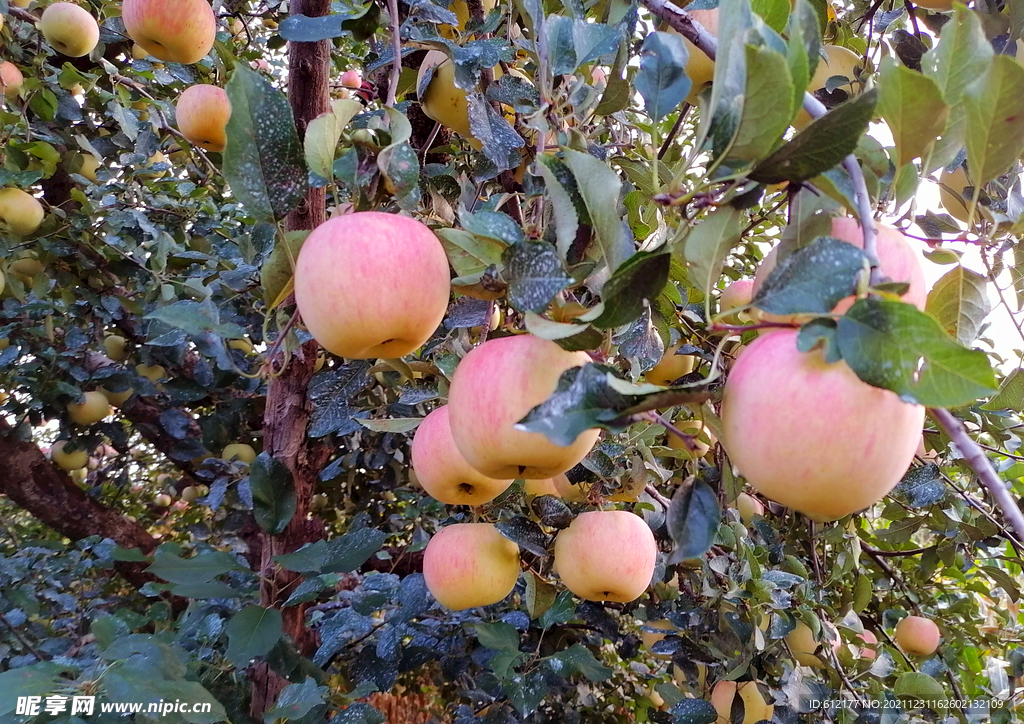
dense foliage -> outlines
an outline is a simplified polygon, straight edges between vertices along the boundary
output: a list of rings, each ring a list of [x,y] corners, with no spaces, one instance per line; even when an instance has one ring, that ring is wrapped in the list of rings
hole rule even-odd
[[[17,696],[95,694],[99,701],[209,701],[211,713],[163,715],[164,721],[453,722],[716,722],[711,693],[719,681],[760,682],[733,703],[733,722],[749,722],[760,698],[774,703],[773,722],[1015,722],[1022,680],[1021,543],[946,430],[928,418],[920,452],[898,488],[867,511],[823,524],[771,503],[757,516],[736,509],[744,484],[719,444],[722,382],[759,313],[733,314],[719,299],[730,282],[751,278],[773,244],[790,256],[753,302],[764,314],[810,313],[800,339],[840,353],[860,378],[930,408],[953,408],[1017,499],[1024,493],[1021,441],[1023,259],[1024,66],[1013,56],[1024,42],[1024,7],[1013,1],[930,9],[897,3],[721,0],[715,83],[701,94],[684,70],[695,49],[642,5],[616,0],[524,0],[495,6],[418,0],[400,4],[402,70],[395,83],[388,4],[334,2],[327,17],[291,16],[281,0],[218,2],[215,49],[195,65],[161,62],[133,48],[114,0],[80,1],[100,23],[99,46],[81,58],[61,56],[35,27],[49,0],[1,2],[0,54],[25,76],[0,110],[0,186],[24,189],[43,202],[45,220],[27,235],[0,224],[0,580],[0,721],[48,720],[16,715]],[[525,331],[592,356],[526,423],[565,443],[598,426],[602,439],[568,478],[584,491],[574,500],[528,495],[521,481],[483,507],[445,506],[425,494],[410,470],[410,441],[419,420],[446,398],[458,361],[483,340]],[[318,350],[295,313],[291,269],[305,234],[284,219],[323,189],[329,216],[371,209],[420,218],[441,238],[453,272],[453,297],[443,323],[420,351],[400,359],[347,360]],[[654,529],[660,550],[652,586],[630,604],[585,601],[565,590],[550,568],[553,537],[576,513],[603,507],[635,511]],[[421,570],[426,541],[446,524],[486,520],[519,545],[524,565],[514,592],[499,604],[452,613],[430,597]],[[822,245],[820,254],[795,253],[829,231],[832,215],[857,215],[856,181],[841,164],[851,152],[861,164],[873,210],[923,248],[933,284],[924,313],[897,301],[907,285],[882,284],[840,319],[822,320],[842,298],[868,289],[864,255]],[[288,101],[289,53],[329,40],[331,110],[299,132]],[[225,87],[233,109],[223,154],[187,142],[175,122],[175,100],[196,83]],[[450,55],[475,144],[430,119],[419,103],[431,81],[416,74],[428,49]],[[820,120],[790,130],[824,45],[844,46],[861,59],[855,69],[825,76],[814,94],[832,110]],[[937,621],[943,642],[935,655],[912,656],[894,643],[894,626],[909,613]],[[695,361],[666,391],[643,380],[670,347]],[[67,409],[99,389],[116,405],[96,424],[75,424]],[[88,458],[67,472],[42,457],[56,441]],[[709,455],[697,456],[665,428],[703,429]],[[269,450],[268,436],[297,423],[286,455]],[[797,624],[811,628],[811,651],[793,651]],[[222,452],[236,442],[263,452],[252,460]],[[972,184],[946,182],[966,158]],[[864,654],[865,629],[878,639],[876,655]]]

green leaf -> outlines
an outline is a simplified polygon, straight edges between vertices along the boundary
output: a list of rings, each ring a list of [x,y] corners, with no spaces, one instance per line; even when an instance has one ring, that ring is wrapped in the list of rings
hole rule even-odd
[[[717,159],[726,156],[738,130],[743,114],[747,74],[745,45],[753,20],[749,0],[720,0],[719,7],[718,45],[713,80],[707,114],[710,118],[710,124],[701,124],[701,131],[710,134],[713,150],[713,157]],[[697,142],[697,147],[703,147],[703,137]]]
[[[518,632],[512,625],[503,622],[479,623],[472,626],[481,645],[486,648],[498,651],[519,652],[520,637]]]
[[[561,662],[564,667],[557,673],[568,675],[579,673],[590,681],[605,681],[611,677],[615,670],[601,663],[588,648],[578,642],[570,647],[551,657]]]
[[[61,680],[60,676],[64,668],[48,662],[42,662],[33,665],[13,669],[0,673],[0,692],[4,692],[0,699],[0,716],[5,716],[15,711],[18,698],[25,696],[34,696],[45,697],[54,693],[58,688]]]
[[[483,153],[496,167],[498,172],[514,168],[521,162],[521,156],[517,149],[522,148],[526,145],[525,141],[502,114],[498,113],[481,93],[475,92],[467,94],[469,126],[473,137],[479,141]]]
[[[622,180],[607,164],[588,154],[569,149],[565,149],[565,163],[575,178],[579,193],[589,214],[603,260],[612,271],[633,252],[632,239],[624,239],[623,224],[618,212]]]
[[[543,312],[556,294],[574,282],[566,272],[554,247],[544,242],[527,241],[507,247],[502,259],[505,269],[503,276],[508,285],[508,302],[514,308],[521,311]]]
[[[349,705],[330,720],[329,724],[386,724],[387,718],[384,714],[377,709],[365,703],[358,702]]]
[[[1003,382],[999,392],[988,402],[981,409],[998,411],[1003,410],[1013,410],[1019,412],[1024,412],[1024,371],[1018,370],[1013,371]]]
[[[692,229],[686,237],[682,252],[691,284],[699,290],[704,298],[710,298],[712,290],[716,285],[721,273],[724,261],[730,251],[740,239],[742,212],[730,206],[718,208]]]
[[[245,593],[237,590],[228,584],[217,581],[212,581],[205,583],[181,583],[176,585],[171,589],[171,593],[184,598],[199,599],[232,598],[243,597]]]
[[[190,335],[197,336],[212,333],[227,339],[240,339],[245,337],[245,330],[238,325],[231,323],[220,324],[219,319],[219,309],[211,302],[198,302],[190,300],[182,300],[158,309],[145,316],[146,319],[155,319],[182,330]]]
[[[734,139],[728,153],[728,158],[746,161],[758,161],[773,149],[789,125],[796,110],[781,100],[793,97],[793,83],[786,57],[767,47],[746,45],[746,87],[742,116]]]
[[[568,622],[575,617],[576,609],[572,594],[568,591],[562,591],[556,596],[555,600],[548,609],[541,614],[538,622],[542,629]]]
[[[685,71],[688,58],[688,51],[680,35],[664,32],[653,32],[645,38],[640,51],[640,62],[639,71],[633,79],[634,88],[639,92],[644,100],[646,112],[656,123],[676,108],[689,93],[692,83]]]
[[[993,307],[987,293],[987,284],[984,276],[958,264],[939,279],[928,294],[926,311],[936,318],[945,331],[962,345],[970,347],[977,338],[984,320]]]
[[[977,13],[966,8],[959,8],[953,13],[952,20],[943,26],[938,43],[922,57],[922,71],[935,80],[945,102],[951,107],[960,104],[967,87],[985,74],[989,69],[994,52],[982,26],[981,17]]]
[[[327,541],[320,540],[315,542],[305,544],[295,552],[274,556],[273,561],[287,570],[301,573],[320,572],[323,567],[327,550]]]
[[[390,180],[395,190],[394,195],[400,208],[407,210],[418,207],[421,200],[421,191],[419,186],[420,168],[418,155],[409,142],[412,134],[412,128],[408,118],[396,109],[386,107],[385,112],[388,118],[392,142],[379,153],[377,159],[378,168],[386,179]]]
[[[662,251],[656,252],[638,252],[619,267],[605,284],[601,291],[604,309],[600,316],[592,322],[595,327],[604,329],[619,327],[635,320],[642,314],[645,307],[645,301],[650,302],[656,299],[667,282],[671,263],[671,255]]]
[[[384,531],[372,528],[362,528],[328,541],[323,573],[349,573],[358,569],[372,555],[379,550],[388,536]]]
[[[748,177],[754,180],[769,184],[785,181],[798,182],[805,181],[834,167],[856,149],[859,140],[866,130],[873,115],[877,96],[877,89],[870,89],[837,106],[821,117],[811,122],[806,128],[760,163]]]
[[[1012,57],[1000,55],[994,58],[986,74],[966,90],[964,99],[967,115],[967,158],[973,181],[982,186],[1012,168],[1024,149],[1024,67]]]
[[[238,667],[245,667],[254,659],[266,655],[279,641],[283,632],[283,620],[280,610],[251,605],[242,609],[231,618],[225,629],[229,640],[226,657]]]
[[[945,333],[938,321],[909,304],[871,299],[861,299],[839,320],[837,340],[843,358],[860,378],[869,384],[896,392],[905,401],[932,407],[952,407],[967,404],[996,390],[996,383],[987,355],[981,351],[965,349]]]
[[[405,434],[410,432],[416,429],[423,418],[383,418],[381,419],[357,419],[356,422],[367,429],[377,432],[389,432]]]
[[[251,466],[249,478],[254,507],[254,516],[261,529],[271,535],[281,535],[296,512],[297,503],[292,474],[285,464],[265,452],[261,452]]]
[[[520,548],[540,557],[548,556],[547,546],[550,540],[537,523],[523,516],[517,516],[510,519],[496,522],[495,527],[504,537],[517,544]]]
[[[893,691],[897,698],[903,700],[936,701],[947,699],[945,691],[941,684],[929,675],[918,672],[907,672],[900,675],[897,679]]]
[[[525,241],[525,235],[521,226],[505,213],[485,210],[471,213],[463,209],[459,215],[459,220],[465,230],[482,237],[493,239],[507,245],[518,243]]]
[[[483,238],[463,230],[443,228],[436,231],[437,236],[441,239],[450,263],[458,276],[463,277],[483,273],[488,267],[501,265],[502,254],[508,245],[491,239]]]
[[[313,709],[324,704],[329,688],[325,686],[318,686],[315,680],[307,677],[301,684],[290,684],[283,689],[277,699],[275,706],[263,714],[263,721],[268,724],[279,718],[289,720],[298,720],[304,717]]]
[[[244,204],[249,212],[260,221],[273,222],[282,220],[305,199],[308,186],[308,176],[290,105],[286,96],[258,74],[239,62],[226,88],[232,109],[227,128],[228,142],[223,161],[223,172],[236,198]]]
[[[186,560],[173,553],[167,548],[162,546],[155,551],[153,563],[145,570],[150,573],[164,580],[178,584],[193,584],[206,583],[227,572],[244,570],[231,555],[223,551],[203,550],[193,557]]]
[[[265,301],[269,306],[275,303],[294,275],[294,266],[302,246],[310,231],[303,230],[285,232],[284,240],[277,243],[261,267],[260,276]]]
[[[332,100],[331,110],[315,118],[308,124],[304,137],[305,160],[310,171],[329,181],[333,175],[333,168],[337,146],[344,130],[352,119],[364,109],[359,101],[348,99]]]
[[[761,17],[770,28],[778,33],[782,33],[785,29],[790,16],[790,12],[791,8],[789,0],[751,0],[751,8],[752,12]]]
[[[666,527],[676,546],[669,560],[669,566],[686,560],[700,557],[709,550],[714,542],[721,519],[721,511],[714,491],[701,479],[680,485],[673,497],[666,515]]]
[[[696,699],[684,698],[674,705],[668,712],[672,717],[672,724],[714,724],[718,719],[717,712],[710,702],[702,699]]]
[[[531,571],[526,572],[526,590],[524,601],[531,619],[536,619],[547,611],[553,604],[559,591],[553,584],[549,583]],[[551,499],[551,496],[544,496]]]
[[[897,156],[897,166],[902,166],[919,157],[926,157],[933,143],[944,129],[950,108],[943,102],[941,90],[934,79],[897,63],[891,58],[886,58],[882,63],[878,85],[879,93],[877,110],[889,126],[896,144]]]
[[[828,315],[838,302],[856,292],[857,275],[868,266],[867,256],[862,250],[850,243],[826,235],[787,256],[772,270],[752,301],[754,306],[774,314],[814,313]]]
[[[324,16],[310,17],[300,14],[288,16],[281,23],[279,29],[280,36],[289,42],[310,43],[340,37],[351,33],[356,41],[362,41],[372,34],[372,30],[367,34],[366,25],[372,25],[375,29],[380,12],[375,2],[361,5],[356,2],[347,2],[341,5],[345,8],[343,12],[334,12]]]

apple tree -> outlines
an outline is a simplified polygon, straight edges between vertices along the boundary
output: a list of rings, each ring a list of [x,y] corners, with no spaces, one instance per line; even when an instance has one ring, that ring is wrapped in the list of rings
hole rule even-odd
[[[96,721],[409,723],[656,722],[672,724],[1021,722],[1024,456],[1024,319],[1024,10],[1018,0],[973,3],[798,0],[515,0],[72,0],[0,0],[0,721]]]

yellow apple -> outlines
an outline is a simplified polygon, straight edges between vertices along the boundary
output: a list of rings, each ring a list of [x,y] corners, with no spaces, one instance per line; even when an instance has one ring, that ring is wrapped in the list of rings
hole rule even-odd
[[[470,18],[470,12],[466,0],[453,0],[449,7],[455,14],[457,18],[457,28],[446,24],[442,24],[438,26],[438,30],[441,35],[451,40],[455,39],[460,31],[464,30]],[[483,0],[482,4],[485,18],[493,10],[496,5],[496,0]]]
[[[313,231],[302,246],[295,270],[295,298],[306,327],[323,348],[336,355],[356,359],[379,357],[398,358],[413,352],[425,343],[439,326],[447,309],[450,293],[450,276],[447,257],[441,243],[427,226],[409,217],[378,212],[358,212],[333,217]]]
[[[3,61],[0,65],[0,85],[6,97],[10,98],[17,97],[24,82],[24,77],[19,68],[9,61]]]
[[[122,7],[122,18],[129,36],[148,53],[161,60],[178,63],[191,64],[202,60],[210,51],[214,43],[216,31],[216,21],[211,5],[205,0],[124,0]]]
[[[107,357],[113,361],[122,361],[126,356],[126,340],[123,336],[117,335],[109,335],[104,340],[104,347]]]
[[[834,520],[875,504],[895,486],[910,465],[920,439],[925,408],[902,402],[895,393],[864,384],[844,361],[828,364],[819,348],[806,353],[797,350],[797,330],[773,330],[761,335],[743,350],[731,370],[725,385],[721,414],[724,447],[741,474],[764,496],[818,520]]]
[[[164,367],[160,365],[152,365],[140,364],[135,367],[136,374],[149,380],[155,383],[167,377],[166,371]]]
[[[155,504],[159,507],[164,508],[170,507],[172,505],[173,501],[172,497],[165,493],[161,493],[156,496],[154,500]]]
[[[564,473],[551,478],[539,479],[526,479],[524,491],[529,496],[549,495],[561,498],[568,502],[582,502],[586,498],[583,486],[572,484]]]
[[[143,60],[149,57],[149,54],[144,47],[137,43],[133,43],[131,50],[131,55],[133,59],[138,60]]]
[[[785,639],[795,659],[802,665],[817,668],[824,668],[828,659],[825,655],[820,657],[814,653],[818,650],[819,644],[815,639],[811,628],[802,621],[798,620],[795,629],[788,634]],[[841,645],[841,641],[836,628],[830,622],[822,621],[822,627],[829,629],[833,636],[831,641],[826,640],[826,634],[822,631],[822,641],[820,645],[829,645],[833,651],[838,651]]]
[[[85,467],[88,462],[88,452],[84,447],[80,446],[76,447],[73,451],[64,451],[68,441],[64,440],[59,440],[52,445],[51,450],[51,458],[59,467],[68,472]]]
[[[194,486],[187,486],[182,491],[180,496],[181,500],[191,503],[201,497],[198,487]]]
[[[26,286],[31,285],[34,277],[43,272],[45,267],[38,259],[31,255],[26,255],[11,262],[8,266],[8,272],[13,276],[23,282]]]
[[[8,225],[13,233],[20,236],[30,235],[36,231],[41,225],[45,215],[43,207],[39,200],[22,190],[14,188],[2,188],[0,192],[0,219]]]
[[[584,352],[567,352],[553,342],[530,335],[518,335],[489,340],[472,350],[456,368],[449,394],[449,410],[452,433],[458,448],[470,465],[486,475],[498,478],[550,478],[567,471],[583,459],[597,441],[600,432],[596,429],[582,432],[571,445],[564,447],[551,442],[544,434],[517,430],[515,426],[532,408],[542,403],[553,393],[562,372],[589,362],[591,358]]]
[[[120,407],[134,394],[134,390],[130,388],[122,392],[113,392],[102,387],[98,387],[98,391],[104,395],[112,406],[116,407]]]
[[[640,634],[642,643],[645,648],[649,650],[654,646],[654,644],[677,632],[676,627],[667,618],[654,621],[645,623],[646,627],[652,629],[657,629],[657,632],[642,630]],[[655,658],[666,659],[672,659],[671,654],[652,654]]]
[[[743,523],[748,524],[752,521],[755,516],[764,516],[765,510],[764,505],[756,498],[746,493],[740,493],[737,498],[736,503],[736,508]]]
[[[233,443],[226,446],[221,453],[221,458],[228,461],[237,460],[246,464],[252,464],[256,458],[257,454],[253,447],[244,443]]]
[[[918,252],[902,233],[890,226],[876,223],[876,246],[881,273],[890,280],[907,283],[910,289],[901,297],[902,301],[913,304],[923,311],[927,300],[928,287]],[[863,234],[857,221],[849,217],[837,217],[832,220],[831,236],[863,249]],[[777,264],[778,247],[775,247],[764,257],[754,277],[752,291],[755,296]],[[807,319],[810,315],[775,315],[759,311],[759,317],[766,321],[793,322]],[[832,311],[836,314],[842,314],[852,306],[857,299],[852,295],[840,301]]]
[[[722,680],[717,683],[712,691],[710,702],[718,715],[717,724],[730,724],[733,705],[734,701],[738,695],[742,704],[744,714],[740,724],[754,724],[763,720],[771,720],[774,712],[774,706],[766,702],[756,682],[752,681],[740,682]]]
[[[449,610],[460,610],[494,604],[504,599],[514,588],[520,572],[519,548],[516,544],[503,536],[489,523],[465,523],[446,526],[431,538],[424,551],[423,572],[426,585],[436,600]]]
[[[666,434],[668,447],[683,453],[686,459],[695,460],[707,454],[718,441],[710,429],[699,420],[677,420],[673,425],[681,432],[691,437],[685,441],[669,430]]]
[[[53,48],[63,55],[70,57],[81,57],[89,54],[99,42],[99,27],[92,15],[84,8],[69,2],[58,2],[48,6],[44,11],[37,27]]]
[[[692,84],[686,100],[692,105],[697,105],[700,92],[707,85],[713,81],[715,64],[712,60],[688,40],[684,38],[683,41],[688,52],[688,57],[685,72]],[[701,25],[713,35],[717,35],[718,25],[718,7],[710,9],[697,9],[688,11],[692,18]],[[670,27],[667,32],[676,33],[674,29]]]
[[[98,184],[99,182],[96,172],[100,168],[101,164],[92,154],[86,153],[78,156],[80,160],[80,164],[73,172],[78,174],[86,178],[94,184]]]
[[[826,54],[827,58],[819,58],[815,72],[807,90],[812,94],[825,88],[830,77],[841,76],[848,79],[847,83],[836,87],[834,91],[843,91],[849,96],[857,95],[864,89],[864,83],[858,80],[858,68],[863,68],[863,61],[861,57],[845,47],[833,45],[824,45],[823,49]],[[805,110],[801,109],[793,123],[795,129],[802,130],[810,123],[811,117]]]
[[[225,90],[215,85],[200,84],[191,86],[182,93],[176,103],[176,118],[179,131],[191,142],[213,152],[224,152],[227,142],[226,129],[231,113],[230,102]]]
[[[909,654],[917,656],[929,656],[935,653],[939,646],[941,638],[940,632],[937,626],[932,620],[918,616],[909,616],[896,623],[894,639],[902,650]]]
[[[111,414],[111,406],[106,397],[99,391],[84,392],[84,401],[80,403],[69,403],[68,408],[68,413],[71,420],[75,423],[82,426],[88,426],[100,421]]]
[[[686,339],[679,342],[667,348],[660,361],[650,370],[645,373],[645,380],[649,383],[662,386],[668,386],[677,379],[691,373],[696,368],[697,358],[693,355],[680,355],[676,353],[679,348],[688,343]]]
[[[954,218],[963,223],[967,223],[969,207],[973,193],[966,190],[971,187],[975,184],[969,178],[965,168],[961,165],[951,172],[944,169],[940,175],[939,182],[939,201],[942,208]],[[979,202],[976,208],[975,219],[983,218],[992,220],[992,212],[985,206]],[[1018,42],[1019,47],[1024,48],[1024,42]]]
[[[0,294],[2,294],[6,285],[6,277],[2,270],[0,270]]]
[[[651,529],[642,518],[626,510],[587,511],[575,518],[569,527],[557,533],[554,549],[554,565],[562,581],[571,592],[585,600],[600,601],[630,602],[642,595],[651,582],[657,558],[658,546]]]
[[[417,428],[411,447],[412,464],[418,481],[427,493],[440,502],[452,505],[463,505],[478,506],[490,501],[506,490],[511,483],[511,479],[499,480],[484,476],[469,465],[455,446],[450,427],[448,406],[441,406],[427,415]]]
[[[150,167],[167,162],[167,159],[163,152],[158,150],[147,160],[147,168]],[[161,170],[135,174],[140,178],[152,180],[161,178],[167,174],[167,169]]]

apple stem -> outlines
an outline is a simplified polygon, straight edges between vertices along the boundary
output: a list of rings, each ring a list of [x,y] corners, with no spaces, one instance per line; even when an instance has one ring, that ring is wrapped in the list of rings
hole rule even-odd
[[[390,16],[393,50],[393,58],[386,103],[386,107],[394,107],[396,103],[397,91],[401,73],[402,65],[399,9],[397,0],[388,0],[388,12]]]
[[[1013,530],[1018,544],[1024,540],[1024,515],[1004,483],[995,470],[986,454],[970,437],[960,420],[943,408],[932,408],[928,412],[946,432],[1002,511]]]
[[[692,17],[689,13],[667,0],[641,0],[642,4],[653,14],[666,22],[699,49],[712,60],[716,59],[717,49],[717,38]],[[868,256],[871,266],[871,285],[881,282],[881,275],[878,268],[876,238],[872,207],[862,170],[854,154],[850,154],[844,160],[843,165],[850,176],[856,191],[858,210],[864,241],[864,251]],[[813,118],[817,118],[825,114],[828,110],[812,93],[804,92],[803,109]]]

